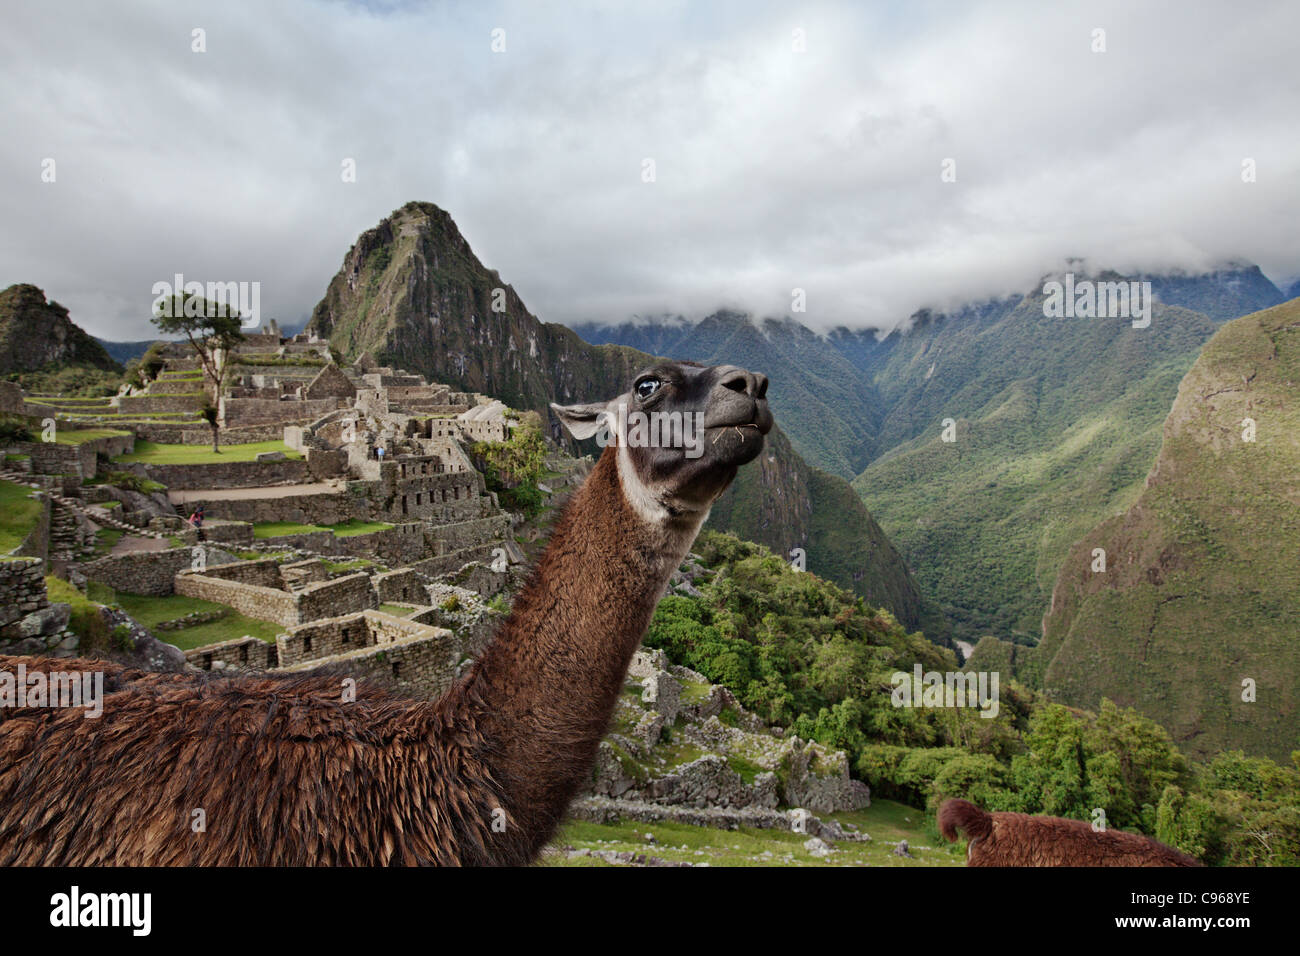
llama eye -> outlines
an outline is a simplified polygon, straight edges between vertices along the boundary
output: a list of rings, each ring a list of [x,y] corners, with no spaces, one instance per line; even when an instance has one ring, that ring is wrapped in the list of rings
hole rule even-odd
[[[639,398],[643,400],[647,399],[653,395],[659,388],[661,384],[659,380],[651,379],[647,379],[637,384],[636,388],[636,392]]]

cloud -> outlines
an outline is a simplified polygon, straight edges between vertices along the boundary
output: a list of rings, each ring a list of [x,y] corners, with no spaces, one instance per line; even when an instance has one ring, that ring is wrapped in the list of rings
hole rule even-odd
[[[93,333],[117,339],[147,338],[151,284],[179,272],[192,279],[261,281],[263,313],[291,324],[307,316],[357,235],[409,199],[430,200],[449,210],[480,258],[512,283],[533,311],[548,322],[616,321],[633,314],[704,314],[723,304],[769,315],[789,312],[793,288],[806,290],[808,325],[894,326],[915,310],[1019,290],[1070,255],[1124,268],[1204,267],[1229,258],[1249,258],[1278,280],[1300,272],[1292,244],[1300,206],[1299,73],[1292,68],[1300,7],[1278,3],[902,4],[863,10],[857,5],[706,4],[545,4],[141,3],[112,8],[87,0],[11,10],[0,43],[0,121],[7,132],[0,145],[0,283],[35,281]],[[45,158],[56,160],[57,182],[40,181]],[[193,29],[205,30],[207,52],[191,52]],[[344,160],[356,160],[357,182],[341,181]],[[955,160],[956,182],[941,182],[943,160]],[[1242,162],[1253,159],[1258,181],[1242,183]],[[504,29],[505,52],[492,52],[493,30]],[[1096,28],[1105,30],[1105,53],[1092,52]],[[643,182],[644,160],[654,159],[655,182]],[[794,51],[794,30],[802,29],[807,49]]]

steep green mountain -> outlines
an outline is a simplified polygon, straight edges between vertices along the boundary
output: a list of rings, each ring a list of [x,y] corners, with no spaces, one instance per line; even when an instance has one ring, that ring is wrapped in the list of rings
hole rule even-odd
[[[793,446],[807,462],[849,480],[862,470],[873,455],[880,402],[871,384],[831,342],[790,318],[755,321],[743,313],[720,311],[692,324],[678,317],[659,321],[639,321],[612,325],[586,324],[572,326],[585,340],[594,344],[619,344],[670,357],[690,355],[708,363],[727,361],[753,368],[780,370],[780,375],[772,375],[769,394],[774,412],[784,424]]]
[[[1046,318],[1041,290],[1015,302],[992,303],[947,317],[926,315],[878,356],[875,383],[887,407],[879,431],[881,447],[893,446],[863,471],[853,485],[916,573],[924,591],[940,601],[958,635],[973,641],[987,633],[1033,643],[1057,572],[1070,546],[1091,526],[1133,503],[1159,447],[1160,428],[1181,378],[1216,325],[1204,316],[1181,308],[1156,306],[1150,327],[1136,330],[1127,319]],[[945,421],[952,421],[956,441],[944,441]]]
[[[76,392],[88,389],[112,389],[122,369],[98,341],[70,320],[68,310],[57,302],[47,300],[42,290],[31,284],[15,284],[0,292],[0,373],[34,391]]]
[[[1139,497],[1121,514],[1109,518],[1084,534],[1063,563],[1044,625],[1044,637],[1027,672],[1065,702],[1089,706],[1104,696],[1136,708],[1164,724],[1185,749],[1204,755],[1233,747],[1283,758],[1300,745],[1300,650],[1295,619],[1300,566],[1300,299],[1226,323],[1210,340],[1183,381],[1164,425],[1160,453]],[[1094,573],[1094,548],[1106,551],[1106,571]],[[1243,680],[1257,685],[1255,702],[1243,702]],[[1247,418],[1255,421],[1255,441],[1247,441]]]
[[[841,479],[806,464],[793,449],[785,433],[775,428],[768,439],[768,448],[758,460],[739,472],[733,487],[714,506],[708,525],[734,532],[742,538],[765,545],[790,559],[793,548],[803,548],[809,570],[866,598],[871,605],[890,609],[905,626],[922,629],[930,638],[941,639],[948,631],[947,623],[931,602],[923,597],[900,554],[848,484]]]
[[[367,350],[382,364],[405,368],[463,389],[494,395],[513,406],[549,416],[549,403],[588,401],[620,392],[634,372],[652,361],[652,356],[624,345],[589,345],[567,327],[541,322],[529,313],[513,289],[478,260],[448,214],[431,203],[409,203],[358,238],[313,314],[308,328],[327,338],[350,360]],[[942,641],[942,621],[926,612],[914,579],[846,482],[803,463],[779,429],[773,429],[768,450],[717,504],[711,526],[736,530],[784,555],[798,546],[807,552],[807,568],[885,605],[909,628],[929,623]],[[765,371],[776,381],[786,370],[751,362],[739,349],[716,358]],[[676,353],[668,356],[709,361],[711,356]]]
[[[96,339],[113,359],[118,362],[124,364],[132,360],[143,356],[156,341],[156,339],[122,342],[110,341],[96,337]]]

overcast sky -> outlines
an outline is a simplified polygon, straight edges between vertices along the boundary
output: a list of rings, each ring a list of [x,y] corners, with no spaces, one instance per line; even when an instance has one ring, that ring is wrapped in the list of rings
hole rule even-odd
[[[882,4],[648,3],[391,4],[57,0],[8,6],[0,47],[0,284],[35,282],[97,336],[148,339],[152,284],[181,271],[187,279],[260,281],[263,314],[293,324],[308,316],[356,236],[409,199],[433,201],[450,212],[475,251],[545,321],[621,320],[634,313],[704,314],[724,305],[772,315],[790,312],[792,288],[806,289],[806,324],[895,325],[916,309],[1018,290],[1071,254],[1116,267],[1202,267],[1234,256],[1257,262],[1275,282],[1300,274],[1300,67],[1300,4],[1288,2]],[[355,159],[356,183],[342,182],[342,163]],[[192,52],[194,28],[205,30],[206,52]],[[956,182],[941,181],[944,160],[955,160]],[[1257,182],[1241,181],[1245,159],[1254,160]],[[43,161],[54,159],[55,183],[42,182]],[[504,30],[505,52],[493,52],[493,30]],[[655,182],[643,182],[644,160],[654,160]],[[1092,52],[1101,28],[1106,52]]]

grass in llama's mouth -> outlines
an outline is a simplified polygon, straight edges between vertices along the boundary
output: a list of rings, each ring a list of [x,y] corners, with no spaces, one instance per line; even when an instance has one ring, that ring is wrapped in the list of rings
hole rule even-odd
[[[719,438],[729,429],[733,429],[743,438],[744,434],[740,429],[747,428],[752,428],[761,431],[756,423],[747,423],[743,424],[737,424],[718,426],[714,426],[717,431],[713,439],[713,443],[716,443]]]

